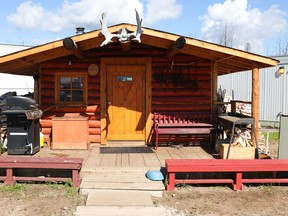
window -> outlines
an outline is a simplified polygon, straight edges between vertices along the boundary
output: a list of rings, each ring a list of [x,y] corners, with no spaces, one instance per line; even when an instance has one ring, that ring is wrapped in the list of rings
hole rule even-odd
[[[56,78],[57,80],[57,88],[56,96],[57,104],[86,104],[87,81],[87,77],[86,73],[70,73],[68,74],[64,73],[60,73],[62,74],[57,74]]]

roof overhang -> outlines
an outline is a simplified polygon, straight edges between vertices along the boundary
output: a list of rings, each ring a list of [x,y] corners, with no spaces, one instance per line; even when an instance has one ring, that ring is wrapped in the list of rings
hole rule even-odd
[[[181,53],[199,57],[216,62],[218,62],[218,74],[220,75],[232,73],[241,71],[250,70],[254,67],[262,68],[274,66],[278,65],[278,60],[259,55],[254,54],[231,48],[187,37],[186,38],[186,45],[181,51]],[[73,51],[66,49],[63,45],[63,40],[59,40],[42,45],[0,57],[0,72],[5,73],[25,75],[34,75],[38,63],[73,54]],[[151,29],[147,28],[143,28],[143,33],[141,36],[141,43],[169,50],[171,46],[180,36],[178,35]],[[100,29],[71,37],[76,44],[83,51],[96,48],[99,48],[104,39]],[[130,31],[136,31],[137,26],[129,24],[120,24],[108,28],[110,32],[118,32],[119,29],[126,28]]]

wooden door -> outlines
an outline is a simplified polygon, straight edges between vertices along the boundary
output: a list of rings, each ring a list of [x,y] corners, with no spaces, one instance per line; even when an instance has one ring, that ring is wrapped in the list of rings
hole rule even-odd
[[[115,64],[113,65],[107,65],[106,69],[107,75],[107,120],[107,140],[111,141],[120,140],[145,140],[145,65],[121,64]]]

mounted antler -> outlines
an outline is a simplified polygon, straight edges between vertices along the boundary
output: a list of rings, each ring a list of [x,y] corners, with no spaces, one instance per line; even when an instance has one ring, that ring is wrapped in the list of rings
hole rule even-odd
[[[107,13],[105,12],[106,13],[102,13],[102,19],[100,21],[102,27],[101,32],[105,37],[105,39],[100,46],[101,48],[103,45],[107,45],[109,42],[113,42],[112,39],[114,37],[118,37],[118,34],[111,34],[108,29],[107,26],[107,22],[106,17]]]
[[[140,44],[141,42],[141,41],[140,37],[143,32],[142,29],[142,19],[140,19],[140,17],[136,9],[135,10],[136,14],[137,28],[135,32],[130,35],[132,35],[136,38],[131,39],[133,40],[137,40]]]
[[[104,13],[102,14],[102,18],[100,21],[102,27],[101,32],[105,37],[105,39],[100,46],[101,48],[103,45],[107,45],[109,42],[113,42],[112,39],[113,37],[117,37],[120,42],[123,43],[130,42],[131,38],[131,37],[135,37],[131,40],[135,40],[141,43],[141,41],[140,37],[143,32],[142,29],[142,19],[140,19],[140,17],[136,9],[135,8],[136,14],[137,28],[135,32],[131,33],[128,33],[128,30],[125,28],[120,29],[118,33],[119,34],[114,34],[110,33],[107,27],[106,13]]]

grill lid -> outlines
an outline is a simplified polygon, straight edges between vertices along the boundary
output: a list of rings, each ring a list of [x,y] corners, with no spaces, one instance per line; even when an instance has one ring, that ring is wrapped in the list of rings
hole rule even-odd
[[[36,101],[30,98],[21,96],[9,96],[11,97],[7,97],[4,101],[4,106],[3,110],[33,110],[38,109],[38,105],[37,105]]]

